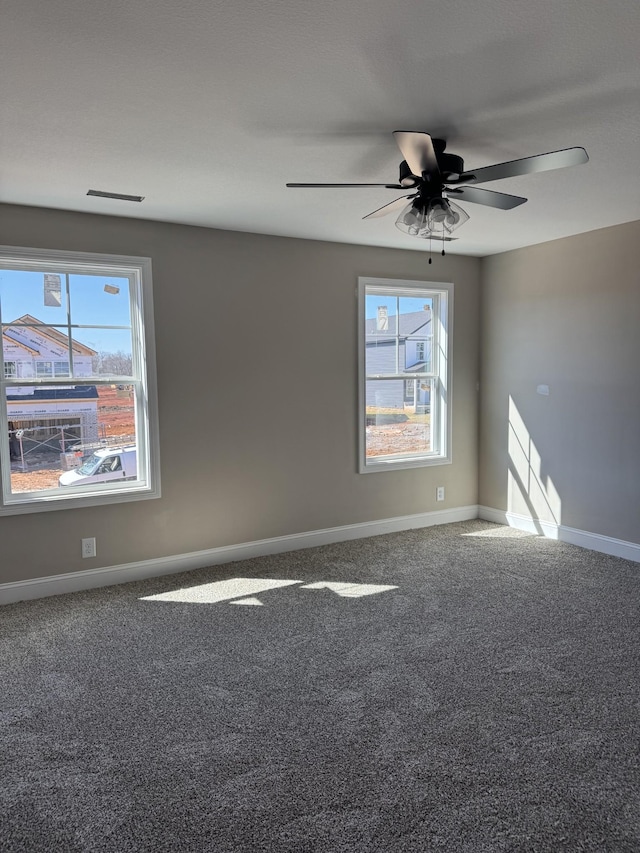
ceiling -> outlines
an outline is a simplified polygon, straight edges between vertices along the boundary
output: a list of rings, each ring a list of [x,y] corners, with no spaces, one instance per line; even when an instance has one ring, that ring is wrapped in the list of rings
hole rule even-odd
[[[392,134],[395,129],[425,131],[448,140],[448,151],[463,156],[467,169],[573,146],[585,146],[591,161],[584,165],[491,183],[486,188],[528,197],[528,203],[509,211],[462,204],[470,217],[448,252],[481,256],[640,218],[640,4],[627,0],[483,0],[473,3],[462,0],[314,0],[179,0],[2,0],[0,34],[0,199],[4,202],[174,222],[233,230],[426,251],[428,243],[395,229],[395,215],[364,221],[362,217],[403,193],[387,189],[286,189],[285,182],[397,182],[401,156]],[[87,197],[89,188],[145,196],[142,204]]]

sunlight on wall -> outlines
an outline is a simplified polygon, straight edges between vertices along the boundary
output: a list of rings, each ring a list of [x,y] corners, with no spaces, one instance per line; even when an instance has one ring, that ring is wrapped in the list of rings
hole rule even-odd
[[[245,578],[233,578],[144,597],[139,600],[187,603],[217,603],[225,601],[235,605],[265,606],[254,594],[292,585],[303,584],[298,580],[258,579]],[[312,590],[328,589],[340,596],[352,598],[368,596],[398,588],[390,585],[359,584],[344,582],[317,582],[299,587]]]
[[[542,475],[542,459],[513,400],[510,395],[509,399],[508,470],[508,497],[507,510],[544,521],[560,524],[561,518],[561,499],[550,477]]]

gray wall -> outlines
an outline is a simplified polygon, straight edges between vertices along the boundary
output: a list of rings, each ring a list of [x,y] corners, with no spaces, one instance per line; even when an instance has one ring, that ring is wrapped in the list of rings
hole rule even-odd
[[[422,253],[261,236],[103,216],[0,205],[0,242],[10,245],[146,256],[153,260],[163,498],[155,500],[70,511],[62,510],[0,518],[3,581],[12,581],[189,552],[287,534],[477,503],[477,390],[479,346],[479,259],[437,255],[431,267]],[[356,285],[358,275],[454,282],[453,465],[357,475]],[[98,559],[80,559],[80,539],[97,537]],[[448,500],[435,504],[435,488],[444,484]],[[236,349],[238,338],[248,345]]]
[[[640,544],[640,223],[635,222],[483,259],[481,379],[480,504],[527,515],[579,529]],[[549,396],[537,394],[537,385],[549,385]]]

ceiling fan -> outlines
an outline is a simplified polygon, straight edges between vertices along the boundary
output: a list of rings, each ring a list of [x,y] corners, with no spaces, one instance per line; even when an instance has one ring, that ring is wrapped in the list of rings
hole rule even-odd
[[[585,148],[574,147],[466,171],[462,157],[446,152],[446,141],[430,137],[429,133],[409,131],[394,131],[394,137],[404,158],[399,167],[399,184],[358,183],[287,183],[286,187],[303,188],[380,187],[399,190],[405,189],[414,190],[411,194],[400,197],[368,214],[363,219],[379,217],[400,210],[395,226],[411,236],[452,241],[451,233],[470,218],[468,214],[450,198],[505,210],[511,209],[527,202],[526,198],[473,186],[482,183],[586,163],[589,159]]]

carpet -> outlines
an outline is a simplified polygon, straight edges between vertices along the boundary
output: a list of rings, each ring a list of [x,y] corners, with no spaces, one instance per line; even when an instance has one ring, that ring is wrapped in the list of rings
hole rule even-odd
[[[371,853],[522,851],[621,853],[640,850],[640,686],[638,681],[640,573],[639,565],[480,520],[392,534],[245,561],[167,577],[11,605],[0,609],[0,847],[4,853],[170,851],[309,853]]]

